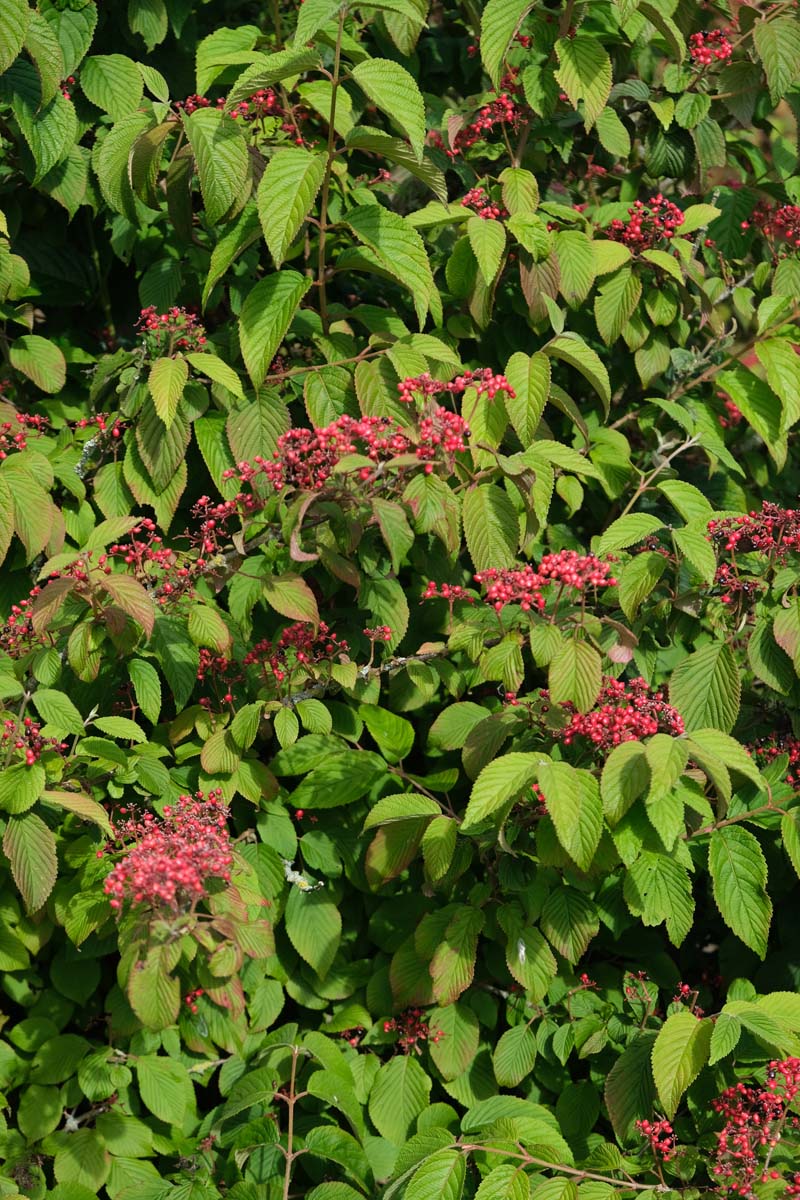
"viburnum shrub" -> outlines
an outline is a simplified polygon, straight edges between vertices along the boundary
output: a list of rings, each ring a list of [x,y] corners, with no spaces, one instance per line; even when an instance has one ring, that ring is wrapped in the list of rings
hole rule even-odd
[[[429,6],[424,0],[126,0],[0,0],[0,1197],[52,1200],[666,1200],[800,1197],[800,472],[794,457],[800,414],[800,14],[795,0],[458,0]]]

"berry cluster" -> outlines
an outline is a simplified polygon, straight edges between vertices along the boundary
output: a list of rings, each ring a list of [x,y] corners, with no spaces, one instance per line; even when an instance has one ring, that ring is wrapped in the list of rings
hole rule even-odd
[[[51,750],[62,753],[68,749],[68,743],[52,738],[41,737],[41,724],[28,717],[24,717],[21,721],[17,718],[7,718],[0,727],[0,752],[5,758],[16,757],[28,767],[39,761],[44,751]]]
[[[786,205],[775,207],[766,202],[762,202],[755,208],[750,221],[741,221],[741,228],[747,230],[751,223],[762,231],[765,237],[778,241],[785,242],[794,247],[800,247],[800,205]]]
[[[99,434],[108,434],[114,439],[120,439],[126,424],[118,417],[102,413],[87,418],[83,418],[75,422],[74,429],[80,429],[96,427]]]
[[[332,662],[347,654],[349,647],[347,642],[341,638],[323,621],[316,630],[310,623],[296,622],[285,628],[275,644],[266,638],[254,645],[242,661],[244,666],[259,666],[265,676],[270,672],[275,682],[282,683],[299,668],[304,670],[325,661]]]
[[[445,583],[439,585],[434,581],[429,581],[423,594],[422,601],[433,599],[446,599],[451,606],[458,601],[463,601],[472,604],[475,598],[459,585],[452,585]]]
[[[787,755],[789,760],[785,779],[790,786],[800,789],[800,739],[790,735],[771,735],[749,745],[748,749],[760,768],[764,768],[781,756]]]
[[[641,1120],[635,1121],[635,1128],[649,1142],[652,1152],[666,1162],[672,1157],[675,1151],[675,1136],[672,1125],[665,1119],[655,1121]]]
[[[718,393],[718,396],[723,399],[723,405],[726,413],[718,415],[718,422],[722,428],[732,428],[738,426],[743,419],[743,414],[733,400],[724,397],[724,393]]]
[[[800,550],[800,510],[785,509],[772,502],[764,501],[760,512],[752,511],[744,515],[710,520],[707,527],[710,539],[717,547],[734,555],[738,553],[755,553],[768,556],[772,564],[784,564],[790,552]]]
[[[386,643],[390,641],[392,637],[392,631],[389,626],[384,625],[373,628],[366,627],[363,631],[366,637],[373,643]]]
[[[740,603],[749,603],[757,599],[767,585],[763,580],[744,577],[740,574],[735,564],[721,563],[716,570],[714,578],[715,586],[721,589],[719,600],[726,606],[733,606]]]
[[[32,605],[42,589],[36,584],[29,593],[29,597],[11,605],[11,610],[5,624],[0,631],[0,651],[14,659],[21,658],[34,646],[45,641],[44,635],[36,634],[32,620]]]
[[[197,1002],[198,998],[204,995],[204,988],[196,988],[185,995],[184,1002],[187,1007],[192,1014],[196,1015],[199,1010]]]
[[[338,1035],[341,1039],[345,1041],[352,1047],[358,1047],[365,1032],[365,1027],[358,1025],[351,1028],[340,1031]]]
[[[451,458],[453,454],[466,451],[469,447],[466,440],[470,434],[469,426],[460,415],[440,407],[436,406],[429,415],[422,418],[419,427],[419,440],[415,451],[417,458],[425,462],[425,473],[430,474],[434,469],[435,462],[444,455],[446,460]]]
[[[492,201],[483,188],[476,187],[469,190],[461,200],[461,206],[473,209],[482,219],[499,219],[509,215],[507,210],[502,206]]]
[[[387,417],[365,417],[357,420],[344,414],[325,428],[294,428],[279,437],[272,461],[256,456],[253,467],[247,463],[238,464],[238,477],[242,483],[248,483],[261,472],[278,492],[289,487],[305,491],[318,491],[324,486],[340,461],[349,454],[362,454],[377,463],[408,452],[412,445],[396,423]],[[372,469],[361,467],[357,473],[362,480],[370,477]],[[228,470],[226,477],[235,473]]]
[[[165,313],[159,314],[154,305],[142,309],[136,324],[149,355],[154,356],[171,355],[180,350],[200,351],[207,343],[204,327],[199,322],[197,316],[184,308],[173,306]]]
[[[217,696],[218,701],[229,705],[234,701],[233,688],[243,680],[243,675],[231,669],[234,665],[226,656],[217,654],[206,648],[200,648],[198,665],[196,677],[199,683],[204,684],[209,676]],[[212,709],[212,700],[208,697],[202,697],[199,701],[200,705],[208,711]]]
[[[474,388],[478,396],[486,393],[491,400],[501,391],[513,398],[515,393],[504,375],[493,373],[490,368],[482,368],[474,371],[468,370],[450,381],[446,382],[433,379],[428,372],[417,377],[407,377],[397,385],[400,400],[409,404],[417,397],[423,398],[445,395],[455,396],[463,394],[468,388]]]
[[[797,1117],[790,1115],[790,1106],[800,1090],[800,1059],[793,1057],[780,1061],[774,1060],[769,1063],[764,1086],[753,1086],[740,1082],[724,1091],[721,1096],[711,1102],[713,1110],[725,1119],[725,1124],[718,1133],[711,1173],[731,1196],[752,1197],[755,1183],[781,1179],[780,1172],[767,1170],[770,1157],[788,1125],[795,1130],[800,1123]],[[800,1180],[796,1173],[790,1181],[790,1188],[795,1188]],[[786,1194],[799,1194],[790,1190]]]
[[[49,425],[46,416],[16,413],[13,420],[0,423],[0,462],[8,457],[9,452],[26,450],[31,431],[39,438],[47,432]]]
[[[440,1029],[431,1037],[429,1026],[423,1015],[423,1011],[418,1008],[409,1008],[397,1017],[384,1021],[383,1028],[385,1033],[393,1032],[397,1033],[397,1043],[406,1055],[412,1052],[421,1053],[420,1044],[429,1040],[436,1044],[445,1036]]]
[[[77,82],[77,77],[74,75],[68,75],[60,84],[62,96],[68,100],[72,100],[73,90]]]
[[[650,689],[645,680],[640,677],[627,682],[606,678],[595,708],[585,714],[576,712],[569,702],[562,707],[572,714],[569,724],[554,735],[565,745],[571,745],[577,737],[582,737],[593,743],[598,749],[606,751],[623,742],[642,739],[662,732],[672,736],[680,736],[684,731],[684,723],[676,709],[666,702],[663,692]],[[542,691],[543,698],[548,695]]]
[[[708,32],[698,32],[689,37],[689,48],[692,61],[695,65],[705,68],[715,61],[724,62],[730,60],[733,52],[732,44],[724,33],[718,29]]]
[[[284,132],[292,134],[296,144],[303,145],[304,141],[297,128],[297,119],[304,115],[287,111],[280,103],[277,95],[272,88],[260,88],[247,99],[233,105],[227,115],[234,119],[251,122],[273,116],[281,122],[280,128]],[[221,110],[225,109],[227,102],[226,97],[220,97],[213,103],[207,96],[192,94],[182,101],[175,102],[175,108],[189,115],[201,108],[215,107]]]
[[[499,570],[492,568],[475,575],[475,582],[487,587],[485,598],[498,612],[508,604],[519,603],[523,610],[542,609],[546,606],[543,590],[554,583],[563,588],[568,587],[582,593],[588,589],[616,586],[617,580],[611,573],[611,564],[592,555],[581,555],[574,551],[565,549],[556,553],[546,554],[537,568],[529,565],[519,568]]]
[[[114,831],[117,845],[132,843],[105,880],[104,890],[113,908],[120,909],[127,898],[135,905],[145,904],[153,908],[165,907],[174,912],[189,910],[207,894],[207,882],[215,877],[228,882],[233,859],[227,823],[228,811],[222,800],[222,793],[218,789],[208,793],[198,792],[193,796],[181,795],[175,807],[165,806],[162,818],[148,811],[141,818],[131,817]]]
[[[455,158],[462,152],[485,140],[497,126],[517,129],[523,116],[523,109],[509,93],[510,89],[500,93],[497,99],[480,108],[470,123],[461,128],[451,141],[451,148],[446,148],[440,134],[435,130],[430,136],[430,141],[435,148],[444,150],[448,157]],[[506,78],[500,82],[505,85],[513,81]]]
[[[634,252],[650,249],[672,240],[680,226],[684,223],[684,216],[681,210],[659,193],[645,204],[641,201],[636,201],[628,211],[629,219],[626,223],[618,219],[612,220],[608,228],[609,239],[625,244]]]

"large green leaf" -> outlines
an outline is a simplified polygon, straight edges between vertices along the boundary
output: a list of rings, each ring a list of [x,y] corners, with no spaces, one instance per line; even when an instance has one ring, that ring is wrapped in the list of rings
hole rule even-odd
[[[570,856],[582,870],[588,869],[600,841],[603,814],[598,783],[590,772],[577,769],[563,762],[545,762],[538,767],[538,784],[544,796],[547,809],[553,821],[559,841]]]
[[[259,217],[266,241],[275,262],[276,267],[280,268],[288,250],[310,211],[323,180],[327,160],[325,155],[294,146],[278,149],[270,160],[259,185],[257,197]]]
[[[716,641],[703,646],[685,658],[673,672],[669,686],[670,701],[680,713],[688,730],[710,727],[729,733],[739,713],[741,686],[739,670],[733,653],[726,642]]]
[[[417,83],[406,69],[391,60],[378,58],[364,60],[353,68],[352,77],[368,97],[408,139],[418,161],[422,161],[426,130],[425,105]]]
[[[776,104],[800,77],[800,27],[795,16],[787,15],[770,20],[763,17],[753,24],[753,40],[766,74],[772,103]]]
[[[31,9],[25,0],[0,0],[0,73],[4,72],[14,61],[22,49],[31,16]]]
[[[530,788],[536,778],[538,756],[534,754],[512,753],[495,759],[483,768],[473,786],[469,802],[462,821],[461,832],[465,833],[480,827],[499,816],[505,814],[513,802],[530,796]]]
[[[216,108],[200,108],[184,118],[184,129],[194,156],[207,220],[211,226],[220,221],[241,197],[248,177],[248,148],[240,124]]]
[[[247,294],[240,315],[240,340],[243,358],[254,387],[260,388],[272,362],[303,298],[311,287],[311,280],[293,271],[284,271],[259,280]]]
[[[487,285],[491,285],[500,268],[506,243],[505,230],[501,222],[474,216],[467,221],[468,238],[482,275]]]
[[[463,508],[464,531],[468,549],[474,566],[477,571],[493,568],[506,568],[514,564],[519,536],[519,520],[511,499],[503,489],[495,484],[483,484],[467,491],[464,497]]]
[[[612,86],[612,70],[609,55],[598,38],[579,33],[575,36],[561,39],[555,44],[560,66],[555,76],[575,108],[583,100],[585,128],[589,130],[604,108]]]
[[[488,0],[481,15],[480,43],[481,55],[485,67],[495,87],[499,86],[505,56],[513,38],[524,18],[534,5],[527,0]]]
[[[596,909],[592,901],[574,888],[558,887],[548,896],[542,911],[541,922],[543,931],[554,948],[571,963],[577,962],[585,952],[590,942],[599,930],[599,920]]]
[[[391,1059],[381,1067],[376,1076],[369,1097],[369,1115],[381,1135],[397,1146],[404,1145],[418,1116],[427,1106],[431,1089],[431,1081],[416,1058],[410,1055],[400,1055]]]
[[[285,914],[286,932],[297,953],[309,964],[321,979],[328,973],[338,950],[342,932],[342,917],[332,898],[324,891],[304,891],[297,887],[292,887],[287,901]]]
[[[767,863],[755,835],[737,824],[714,830],[711,836],[709,854],[709,870],[712,876],[714,897],[725,922],[743,942],[763,959],[766,955],[772,912],[772,903],[766,891]]]
[[[12,343],[10,351],[10,362],[13,367],[28,378],[41,390],[48,393],[58,393],[64,386],[66,379],[66,363],[62,351],[52,342],[38,335],[31,334],[19,337]]]
[[[421,328],[428,308],[435,312],[439,299],[425,245],[419,233],[402,217],[378,204],[368,204],[349,210],[344,218],[357,238],[375,255],[378,264],[412,293],[415,311]]]
[[[670,1119],[674,1116],[681,1098],[708,1061],[713,1024],[709,1019],[700,1019],[686,1009],[669,1015],[657,1036],[652,1048],[651,1061],[657,1093],[666,1114]]]
[[[24,900],[29,912],[36,912],[44,903],[52,891],[57,875],[56,842],[52,832],[37,814],[28,812],[23,815],[9,817],[3,838],[3,850],[9,862],[14,880]]]
[[[588,712],[594,705],[600,692],[602,683],[601,659],[597,650],[587,642],[574,637],[563,640],[550,660],[548,681],[552,700],[557,703],[571,702],[581,712]]]
[[[136,65],[129,57],[119,54],[89,56],[81,66],[81,89],[90,101],[105,111],[116,121],[138,109],[143,95],[143,84],[142,77]]]

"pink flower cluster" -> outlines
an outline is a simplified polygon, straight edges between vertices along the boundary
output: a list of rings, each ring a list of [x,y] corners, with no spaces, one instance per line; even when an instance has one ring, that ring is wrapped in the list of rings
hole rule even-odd
[[[627,246],[634,252],[638,252],[656,247],[661,243],[672,240],[685,219],[682,211],[660,193],[650,199],[647,204],[637,200],[629,211],[629,219],[626,223],[618,219],[612,220],[608,228],[608,235],[611,240],[619,242]]]
[[[504,207],[493,202],[483,188],[476,187],[469,190],[461,200],[461,205],[472,209],[483,219],[499,219],[509,215]]]
[[[585,738],[601,750],[609,750],[623,742],[641,739],[662,732],[674,737],[684,733],[684,723],[678,711],[665,700],[663,692],[650,689],[645,680],[639,677],[627,682],[606,678],[595,708],[585,714],[576,712],[570,704],[562,705],[572,715],[569,725],[554,735],[565,745],[571,745],[577,737]],[[549,695],[544,689],[541,694],[543,698]]]
[[[695,65],[703,67],[711,65],[713,61],[724,62],[730,60],[733,52],[733,46],[725,34],[719,30],[714,30],[710,32],[698,32],[689,37],[689,48],[692,61]]]
[[[127,898],[134,905],[144,904],[156,909],[167,908],[174,912],[187,910],[207,895],[207,882],[215,877],[228,882],[233,859],[227,823],[228,809],[223,803],[221,791],[217,789],[208,793],[198,792],[193,796],[181,795],[175,807],[165,806],[162,817],[147,811],[140,817],[131,817],[114,831],[117,844],[132,843],[104,881],[104,890],[113,908],[120,909]]]
[[[142,309],[136,323],[149,354],[155,356],[170,355],[179,350],[199,351],[208,343],[205,332],[196,315],[184,308],[173,306],[165,313],[159,314],[154,305]]]
[[[647,1139],[654,1154],[659,1156],[663,1162],[669,1161],[675,1151],[675,1136],[672,1125],[665,1119],[655,1121],[641,1120],[635,1121],[635,1127],[642,1136]]]
[[[15,413],[13,420],[0,423],[0,461],[7,458],[9,452],[26,450],[29,438],[31,431],[39,438],[46,433],[49,427],[49,421],[45,416],[19,413]]]
[[[741,1082],[725,1090],[720,1097],[712,1101],[712,1109],[726,1120],[723,1129],[716,1134],[717,1142],[711,1174],[732,1196],[751,1197],[754,1184],[783,1178],[778,1171],[767,1170],[771,1152],[780,1140],[787,1125],[796,1130],[800,1122],[789,1110],[800,1089],[800,1059],[792,1057],[781,1061],[774,1060],[769,1063],[764,1086],[752,1086]],[[800,1189],[800,1172],[796,1172],[788,1181],[787,1195],[796,1195]]]
[[[474,575],[475,582],[486,587],[485,600],[499,612],[508,604],[519,604],[525,612],[534,609],[542,610],[545,606],[543,589],[553,584],[583,592],[589,589],[616,586],[617,580],[611,573],[611,562],[601,560],[594,555],[581,555],[574,551],[566,549],[555,553],[546,554],[537,568],[529,564],[520,568],[488,569]]]
[[[417,396],[425,398],[447,394],[451,396],[461,395],[469,388],[474,388],[478,395],[487,394],[491,400],[500,392],[507,393],[512,400],[516,395],[504,375],[493,373],[490,368],[481,368],[475,371],[469,370],[447,382],[436,380],[428,373],[415,377],[407,377],[397,385],[400,400],[410,404]]]

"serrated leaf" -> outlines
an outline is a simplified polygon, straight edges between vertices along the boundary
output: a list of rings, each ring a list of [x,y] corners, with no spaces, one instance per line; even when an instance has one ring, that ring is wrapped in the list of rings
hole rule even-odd
[[[272,362],[303,298],[311,287],[311,280],[293,271],[284,271],[259,280],[247,294],[240,315],[240,340],[244,361],[254,386],[260,388]]]
[[[766,954],[773,905],[766,891],[767,865],[761,848],[754,835],[740,826],[728,826],[716,830],[711,834],[709,854],[709,870],[712,877],[714,897],[725,922],[740,939],[762,959]]]
[[[612,71],[610,58],[599,39],[579,33],[571,38],[560,38],[556,44],[556,52],[560,63],[555,77],[575,108],[583,100],[585,129],[589,130],[605,107],[612,87]]]
[[[119,54],[89,56],[81,65],[80,88],[90,101],[109,114],[115,122],[136,111],[140,105],[143,93],[143,80],[136,64],[127,56]]]
[[[161,706],[161,684],[158,673],[153,665],[143,659],[131,659],[128,664],[128,670],[137,704],[146,718],[155,724],[159,720]]]
[[[210,225],[218,223],[240,198],[248,176],[248,155],[247,142],[238,122],[215,108],[200,108],[183,118],[183,126],[196,163],[206,217]]]
[[[586,641],[572,637],[564,640],[550,660],[548,680],[552,702],[559,703],[572,702],[580,712],[588,712],[596,702],[602,683],[602,663],[598,651]]]
[[[378,264],[412,293],[415,310],[421,329],[428,309],[435,310],[440,304],[426,248],[419,234],[404,218],[380,205],[368,204],[352,209],[346,213],[344,219],[358,239],[375,254]]]
[[[0,73],[4,72],[14,61],[22,49],[31,16],[31,9],[25,0],[0,0]]]
[[[191,352],[185,355],[186,361],[198,372],[215,382],[220,384],[239,398],[244,399],[244,394],[241,382],[235,370],[216,355],[208,353]]]
[[[472,982],[474,976],[478,938],[485,921],[485,916],[481,911],[467,906],[460,906],[458,911],[448,924],[430,962],[430,973],[433,984],[433,995],[440,1005],[453,1004]]]
[[[538,785],[545,799],[547,810],[553,821],[559,842],[582,871],[588,869],[599,844],[603,822],[603,810],[597,781],[588,771],[580,770],[562,762],[545,762],[538,767]]]
[[[396,1146],[402,1146],[409,1137],[416,1119],[428,1104],[432,1082],[415,1057],[408,1055],[398,1055],[380,1067],[369,1095],[369,1116],[381,1135]]]
[[[713,1024],[709,1019],[701,1020],[687,1010],[669,1015],[657,1036],[652,1049],[651,1061],[657,1093],[668,1119],[674,1117],[682,1097],[708,1060]]]
[[[717,1016],[710,1044],[709,1064],[713,1065],[729,1054],[735,1049],[741,1035],[742,1026],[738,1018],[733,1014],[724,1011]]]
[[[258,214],[267,244],[276,266],[280,267],[293,241],[310,211],[323,180],[327,159],[324,154],[310,152],[304,148],[295,146],[278,149],[268,163],[259,185],[257,196]]]
[[[635,1122],[649,1117],[652,1111],[655,1089],[652,1075],[651,1056],[656,1034],[648,1032],[640,1032],[636,1038],[622,1053],[613,1065],[606,1080],[604,1097],[614,1131],[620,1142],[627,1142],[634,1133]]]
[[[492,1056],[495,1077],[500,1087],[517,1087],[531,1071],[535,1063],[537,1048],[536,1037],[526,1022],[511,1028],[501,1035],[496,1044]]]
[[[613,275],[599,290],[594,302],[594,313],[598,331],[606,345],[610,345],[618,339],[634,311],[641,297],[642,285],[639,276],[634,274],[628,266]]]
[[[25,335],[12,342],[9,355],[11,365],[32,381],[41,390],[48,393],[55,393],[63,389],[66,379],[66,363],[62,351],[53,343],[38,335]]]
[[[481,12],[480,49],[484,66],[495,87],[499,86],[505,56],[513,38],[524,18],[534,5],[528,0],[489,0]]]
[[[582,956],[599,929],[599,920],[596,909],[592,901],[574,888],[566,886],[556,888],[548,897],[542,909],[541,924],[543,931],[554,948],[571,963],[576,963]]]
[[[387,59],[376,58],[357,63],[352,72],[352,77],[368,97],[408,139],[418,161],[422,161],[426,130],[425,105],[417,84],[412,75],[399,64]]]
[[[149,950],[144,960],[134,963],[128,980],[127,991],[128,998],[135,1013],[148,1029],[163,1030],[176,1023],[180,1008],[180,982],[177,976],[172,974],[172,966],[167,947],[156,946]]]
[[[165,357],[157,359],[150,370],[148,384],[156,412],[167,429],[172,426],[188,379],[188,366],[186,361],[181,355],[173,358]]]
[[[466,1174],[466,1156],[457,1149],[442,1149],[424,1160],[407,1185],[405,1192],[406,1200],[461,1200]]]
[[[514,563],[519,535],[519,523],[516,511],[510,498],[504,490],[495,484],[484,484],[468,490],[464,497],[462,512],[466,542],[474,566],[477,572],[491,568],[509,567]]]
[[[495,759],[484,767],[475,781],[461,827],[462,833],[477,829],[506,810],[511,802],[520,798],[529,791],[536,778],[538,756],[534,754],[512,753]]]
[[[688,730],[710,727],[728,733],[732,729],[738,715],[741,695],[741,681],[738,666],[729,645],[721,641],[707,644],[686,657],[673,672],[669,685],[670,702],[680,713]]]
[[[513,397],[506,394],[504,398],[505,407],[514,429],[524,448],[532,442],[542,416],[549,392],[550,380],[550,360],[540,351],[531,356],[517,351],[506,363],[505,374],[514,393]]]
[[[598,554],[603,555],[635,545],[663,528],[663,522],[654,517],[644,514],[632,513],[621,517],[614,521],[603,534],[600,539],[597,550]]]
[[[800,76],[800,26],[794,16],[788,15],[770,20],[763,17],[753,24],[753,40],[767,77],[771,100],[774,106],[781,99]]]
[[[487,285],[491,285],[500,268],[506,243],[505,229],[500,221],[485,219],[475,215],[467,221],[468,238],[482,275]]]
[[[37,814],[28,812],[23,815],[9,817],[3,838],[3,850],[9,862],[12,875],[29,912],[36,912],[44,903],[52,891],[57,875],[56,843],[54,835]]]
[[[542,349],[546,355],[560,359],[580,372],[595,390],[603,403],[606,415],[610,405],[611,395],[610,382],[607,370],[597,354],[577,334],[565,333],[556,337]]]
[[[342,932],[342,919],[338,909],[326,891],[305,891],[295,887],[290,890],[285,912],[286,933],[296,951],[312,968],[321,979],[325,978],[337,954]]]

